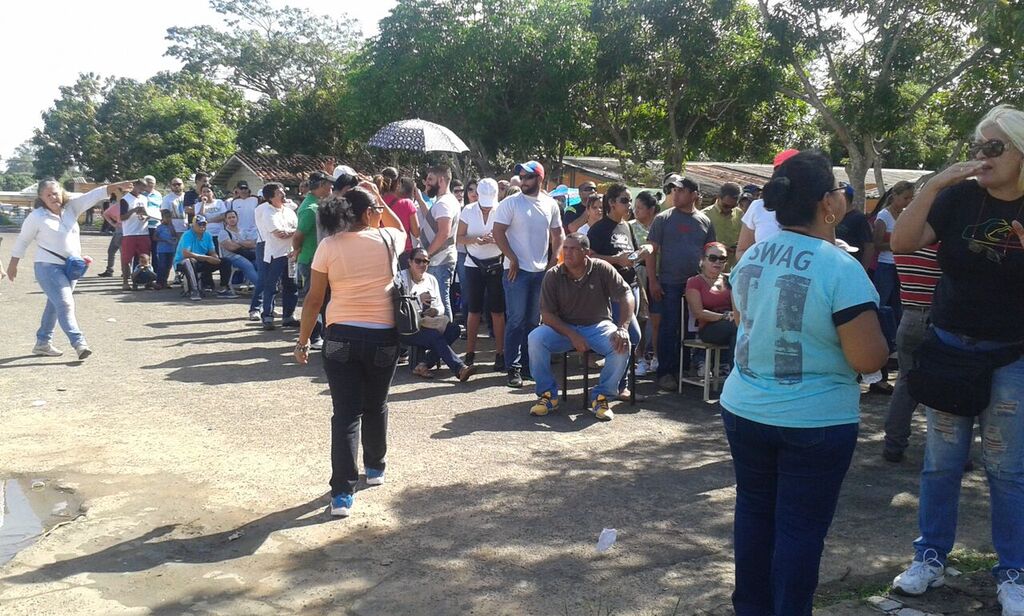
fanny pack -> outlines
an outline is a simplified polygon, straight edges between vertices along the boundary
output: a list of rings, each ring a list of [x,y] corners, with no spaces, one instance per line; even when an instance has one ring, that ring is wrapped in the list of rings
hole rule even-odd
[[[76,280],[85,275],[89,264],[84,258],[72,255],[70,256],[64,256],[48,249],[44,247],[40,246],[40,248],[64,261],[64,272],[67,278],[72,281]]]
[[[908,371],[907,382],[910,394],[917,401],[936,410],[960,416],[971,417],[977,416],[990,404],[993,375],[995,370],[1018,360],[1024,351],[1024,345],[1019,344],[986,351],[973,351],[957,348],[942,341],[932,329],[927,337],[914,353],[915,366]]]
[[[496,257],[489,259],[482,260],[475,257],[467,251],[467,255],[473,262],[484,276],[500,276],[503,272],[503,263],[502,265],[503,256]]]

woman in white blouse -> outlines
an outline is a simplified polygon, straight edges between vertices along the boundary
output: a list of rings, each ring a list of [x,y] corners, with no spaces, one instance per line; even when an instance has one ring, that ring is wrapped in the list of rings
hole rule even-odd
[[[132,189],[132,181],[98,187],[87,193],[63,203],[63,190],[57,181],[51,179],[39,182],[33,210],[24,221],[15,243],[6,273],[13,283],[18,274],[18,265],[33,240],[37,246],[34,261],[34,274],[47,299],[32,354],[55,357],[64,354],[52,345],[53,329],[58,322],[70,341],[80,361],[92,353],[77,323],[72,296],[76,281],[69,279],[65,271],[66,258],[71,257],[82,257],[78,217],[107,197],[111,190],[126,191]]]
[[[468,306],[466,351],[464,361],[469,365],[474,365],[476,340],[486,300],[486,305],[490,314],[496,352],[493,370],[505,372],[504,354],[505,314],[505,297],[503,283],[503,268],[501,262],[501,251],[495,243],[492,235],[495,208],[498,202],[498,184],[494,179],[486,178],[477,183],[477,193],[478,201],[470,204],[464,209],[460,218],[456,242],[467,249],[465,289],[465,300]]]

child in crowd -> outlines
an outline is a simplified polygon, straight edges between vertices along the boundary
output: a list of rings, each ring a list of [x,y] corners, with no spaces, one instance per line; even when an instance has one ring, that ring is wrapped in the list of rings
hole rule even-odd
[[[156,243],[154,251],[156,270],[156,281],[153,288],[159,290],[167,287],[167,280],[172,266],[178,238],[172,223],[172,213],[168,210],[161,210],[161,223],[155,231],[155,239]]]
[[[138,256],[138,265],[132,273],[132,289],[137,290],[141,286],[147,289],[154,289],[157,279],[157,275],[152,266],[151,259],[149,254],[144,253]]]

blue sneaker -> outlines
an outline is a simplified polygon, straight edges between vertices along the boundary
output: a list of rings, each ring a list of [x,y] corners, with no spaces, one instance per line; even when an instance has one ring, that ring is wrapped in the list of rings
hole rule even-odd
[[[366,468],[366,484],[369,486],[378,486],[384,484],[384,475],[385,471],[371,468]]]
[[[353,494],[349,493],[342,493],[332,497],[331,504],[331,515],[337,517],[346,517],[350,515],[354,502]]]

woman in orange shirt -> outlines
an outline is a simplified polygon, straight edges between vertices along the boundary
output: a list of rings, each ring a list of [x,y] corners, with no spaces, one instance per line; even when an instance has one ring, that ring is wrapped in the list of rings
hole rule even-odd
[[[348,516],[353,506],[353,495],[359,476],[356,454],[361,440],[367,485],[381,485],[384,481],[389,388],[396,368],[399,344],[391,298],[398,255],[405,246],[406,234],[398,218],[381,197],[377,187],[368,181],[339,197],[330,197],[318,208],[319,223],[328,236],[319,244],[311,265],[311,285],[303,306],[300,332],[294,355],[299,364],[308,363],[309,339],[329,284],[332,296],[326,311],[327,328],[323,350],[323,362],[333,401],[332,440],[331,514],[340,517]]]

